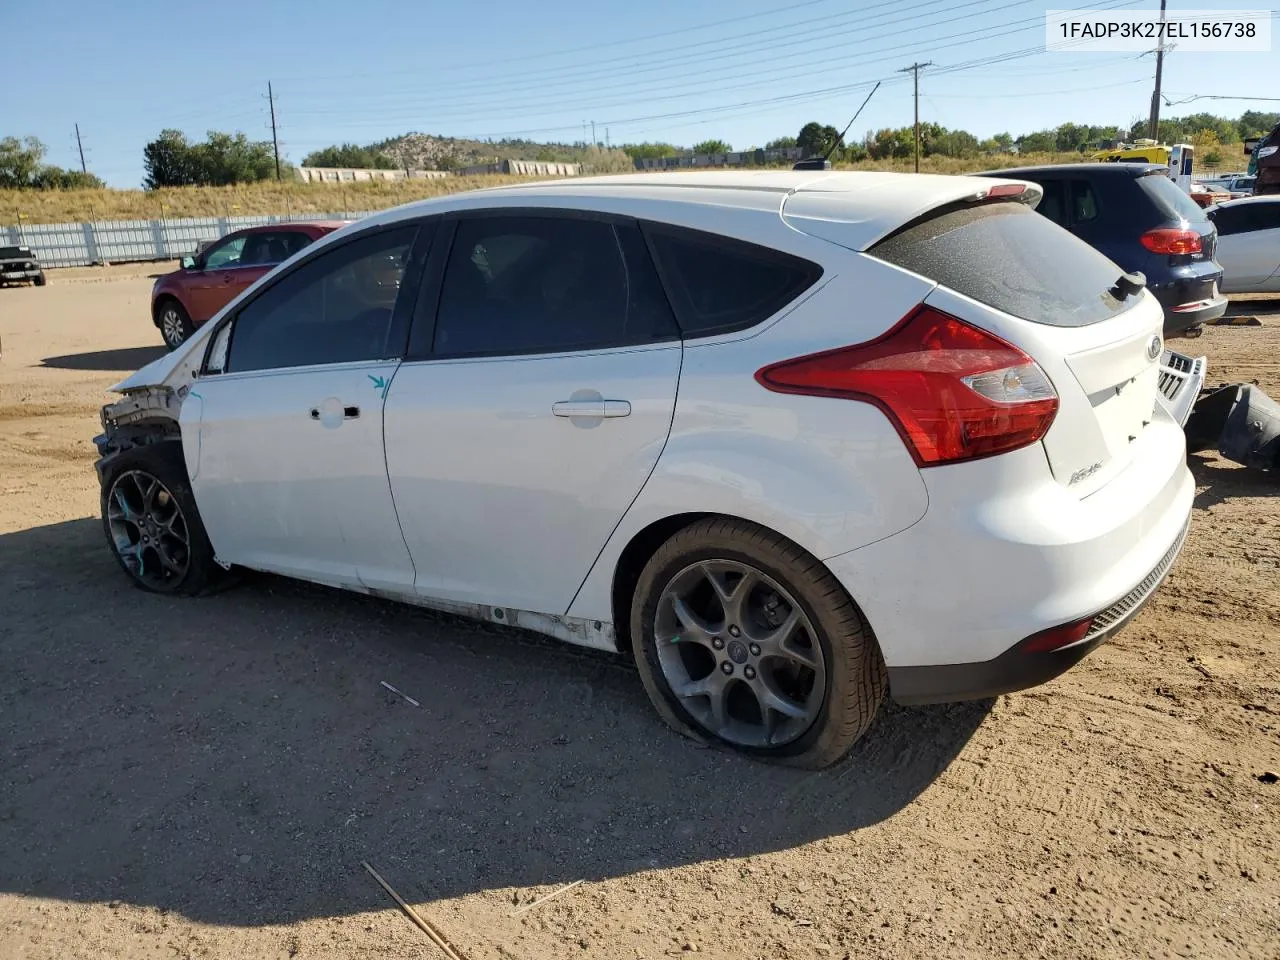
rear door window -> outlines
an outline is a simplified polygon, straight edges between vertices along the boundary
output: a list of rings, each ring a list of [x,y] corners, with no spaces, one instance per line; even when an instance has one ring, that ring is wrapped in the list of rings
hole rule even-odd
[[[1089,181],[1081,179],[1074,179],[1069,182],[1070,189],[1071,219],[1072,225],[1081,225],[1088,224],[1098,219],[1099,215],[1099,207],[1097,195]]]
[[[769,318],[814,284],[823,272],[817,264],[772,249],[704,232],[648,223],[642,226],[657,262],[661,278],[684,336],[699,337],[746,329]]]
[[[1047,218],[1056,224],[1064,227],[1069,224],[1065,185],[1064,181],[1057,179],[1046,179],[1039,182],[1043,191],[1042,199],[1036,207],[1036,212]]]
[[[678,338],[678,330],[646,256],[642,262],[625,251],[640,242],[635,225],[581,217],[513,215],[468,217],[459,221],[442,282],[436,319],[433,350],[439,356],[511,355],[584,350],[643,344]]]
[[[1146,195],[1168,219],[1179,219],[1195,224],[1204,224],[1208,219],[1203,209],[1185,192],[1166,176],[1158,172],[1137,178],[1138,185]]]
[[[1241,233],[1280,228],[1280,202],[1248,202],[1235,205],[1218,207],[1211,215],[1220,235],[1225,236]]]
[[[1124,271],[1100,252],[1021,203],[1003,202],[960,207],[911,225],[880,242],[868,251],[871,255],[908,270],[997,309],[1033,322],[1065,327],[1084,326],[1117,316],[1136,301],[1120,301],[1109,293]]]

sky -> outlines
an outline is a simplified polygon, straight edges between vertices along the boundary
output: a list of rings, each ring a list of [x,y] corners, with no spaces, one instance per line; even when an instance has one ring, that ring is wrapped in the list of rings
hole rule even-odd
[[[115,187],[137,187],[143,179],[143,146],[165,128],[179,128],[198,141],[208,130],[243,131],[252,139],[271,139],[267,84],[273,86],[282,156],[297,164],[312,149],[347,141],[365,144],[411,131],[462,137],[517,137],[568,142],[596,137],[614,144],[656,139],[684,145],[715,137],[743,150],[795,132],[811,119],[843,128],[876,80],[885,80],[848,135],[853,140],[871,129],[912,123],[911,77],[898,71],[916,61],[935,64],[921,71],[920,119],[986,136],[1005,131],[1016,135],[1063,122],[1128,125],[1149,112],[1155,57],[1138,53],[1044,52],[1046,8],[1157,9],[1159,3],[1124,0],[793,0],[650,0],[588,4],[577,0],[498,0],[440,3],[381,0],[270,0],[228,5],[132,0],[47,0],[13,4],[5,13],[7,91],[0,112],[0,136],[36,136],[48,146],[47,162],[78,168],[74,125],[79,124],[89,169]],[[1278,54],[1173,51],[1165,56],[1163,90],[1169,98],[1274,96]],[[1242,99],[1202,99],[1163,109],[1164,117],[1203,110],[1235,117],[1246,109],[1275,110],[1278,104]],[[1239,0],[1170,0],[1170,11],[1249,8]]]

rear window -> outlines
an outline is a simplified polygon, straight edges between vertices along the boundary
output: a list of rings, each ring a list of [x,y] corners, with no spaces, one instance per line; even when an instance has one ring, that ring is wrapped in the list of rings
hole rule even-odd
[[[765,247],[699,231],[649,224],[642,227],[653,251],[662,280],[682,333],[687,337],[707,336],[748,328],[776,313],[817,281],[823,272],[817,264]]]
[[[1207,219],[1203,209],[1185,192],[1166,176],[1159,173],[1138,177],[1138,184],[1143,191],[1169,219],[1179,218],[1190,223],[1205,223]]]
[[[1093,248],[1022,203],[1003,202],[958,208],[912,225],[871,247],[869,254],[923,276],[982,303],[1023,319],[1054,326],[1077,327],[1105,320],[1123,312],[1132,302],[1121,302],[1108,292],[1124,271]]]
[[[15,246],[4,246],[0,248],[0,259],[9,259],[32,258],[31,248]]]

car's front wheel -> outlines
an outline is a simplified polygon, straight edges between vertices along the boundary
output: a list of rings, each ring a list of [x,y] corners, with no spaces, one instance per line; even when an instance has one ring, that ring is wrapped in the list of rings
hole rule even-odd
[[[179,441],[167,441],[136,447],[119,453],[105,470],[101,490],[101,511],[105,534],[115,558],[136,586],[155,593],[195,595],[206,591],[222,578],[224,571],[215,561],[213,550],[196,508]]]
[[[679,731],[715,739],[756,757],[811,768],[825,767],[841,759],[869,727],[883,698],[887,672],[871,631],[839,583],[820,562],[777,534],[741,521],[711,517],[682,529],[661,546],[642,571],[631,609],[633,651],[645,688],[659,713]]]
[[[188,314],[178,301],[166,298],[161,304],[157,312],[157,323],[166,346],[171,350],[175,349],[183,343],[194,331],[194,327]]]

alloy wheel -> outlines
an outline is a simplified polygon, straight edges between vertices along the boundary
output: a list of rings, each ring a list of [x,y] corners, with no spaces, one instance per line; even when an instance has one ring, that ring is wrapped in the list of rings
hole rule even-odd
[[[135,470],[122,473],[113,483],[107,499],[107,522],[113,546],[128,571],[138,580],[156,589],[165,590],[181,582],[190,567],[190,543],[187,523],[177,500],[159,479],[145,471]]]
[[[752,748],[780,747],[798,739],[812,726],[822,709],[826,688],[826,661],[812,623],[792,594],[758,568],[740,561],[706,560],[688,566],[673,577],[658,598],[654,633],[659,664],[667,684],[692,718],[707,731],[731,743]]]
[[[162,336],[167,345],[174,348],[181,345],[185,338],[185,333],[183,320],[176,307],[170,306],[165,308],[161,315],[161,328]]]

